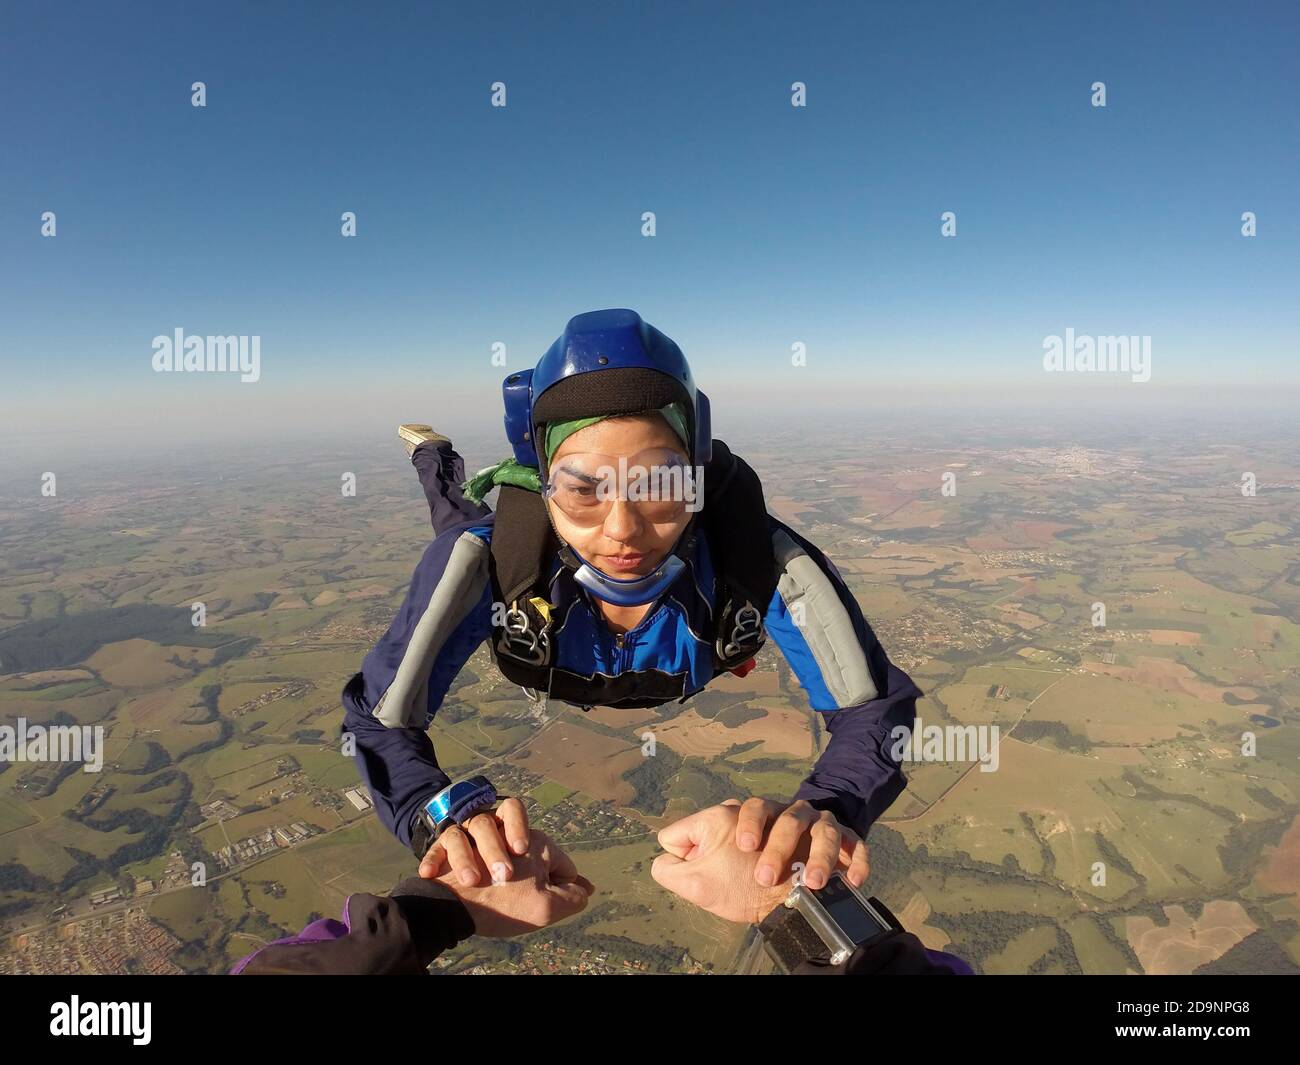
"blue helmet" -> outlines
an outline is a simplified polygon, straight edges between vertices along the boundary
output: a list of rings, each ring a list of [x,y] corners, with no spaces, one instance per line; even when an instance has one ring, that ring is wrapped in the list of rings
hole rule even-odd
[[[628,414],[657,409],[674,401],[682,402],[688,411],[692,460],[699,467],[710,462],[712,441],[709,399],[696,388],[689,364],[676,343],[629,309],[609,309],[583,313],[571,318],[562,334],[548,349],[534,369],[510,374],[503,383],[506,434],[518,463],[542,468],[545,460],[535,447],[540,425],[585,416]]]

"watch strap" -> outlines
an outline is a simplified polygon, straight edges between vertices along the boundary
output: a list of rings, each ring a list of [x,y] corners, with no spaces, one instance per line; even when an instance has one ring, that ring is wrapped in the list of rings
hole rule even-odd
[[[763,939],[766,952],[783,972],[790,973],[799,965],[809,961],[829,962],[830,951],[817,933],[797,909],[782,904],[777,906],[758,926]]]
[[[411,849],[418,862],[422,860],[434,841],[436,835],[426,818],[422,807],[414,816],[411,837]]]

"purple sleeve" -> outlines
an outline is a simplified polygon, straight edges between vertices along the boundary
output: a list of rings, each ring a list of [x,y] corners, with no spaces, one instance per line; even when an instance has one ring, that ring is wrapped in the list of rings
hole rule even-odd
[[[325,918],[309,923],[296,935],[279,939],[265,945],[239,960],[230,971],[228,975],[239,975],[263,952],[275,947],[322,943],[339,939],[350,933],[348,907],[352,897],[350,895],[343,905],[343,921]]]
[[[241,959],[230,971],[231,975],[295,974],[300,975],[375,975],[424,974],[433,959],[474,933],[474,922],[468,909],[453,891],[441,883],[407,877],[388,897],[359,893],[347,896],[340,921],[326,919],[313,922],[295,936],[282,938]]]

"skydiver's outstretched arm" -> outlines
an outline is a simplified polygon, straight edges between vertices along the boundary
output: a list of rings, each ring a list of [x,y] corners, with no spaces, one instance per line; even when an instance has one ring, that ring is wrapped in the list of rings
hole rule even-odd
[[[807,694],[813,709],[822,713],[831,740],[794,798],[833,815],[838,823],[864,839],[870,827],[907,786],[899,765],[891,756],[891,730],[914,723],[916,700],[923,694],[904,671],[891,663],[841,576],[823,552],[778,520],[770,519],[781,580],[764,622]],[[750,831],[763,827],[749,822],[771,815],[774,804],[751,800],[754,810],[741,819]]]

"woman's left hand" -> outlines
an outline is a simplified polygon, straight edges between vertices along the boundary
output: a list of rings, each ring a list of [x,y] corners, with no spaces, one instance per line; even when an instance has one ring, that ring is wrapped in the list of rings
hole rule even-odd
[[[802,881],[810,890],[824,887],[836,867],[845,867],[845,876],[856,888],[864,884],[869,872],[868,847],[859,835],[838,822],[832,813],[814,808],[805,800],[797,800],[787,805],[761,798],[750,798],[741,804],[735,839],[739,850],[750,852],[758,850],[763,840],[767,840],[754,871],[755,880],[764,887],[770,887],[786,877],[792,862],[800,852],[807,852]]]

